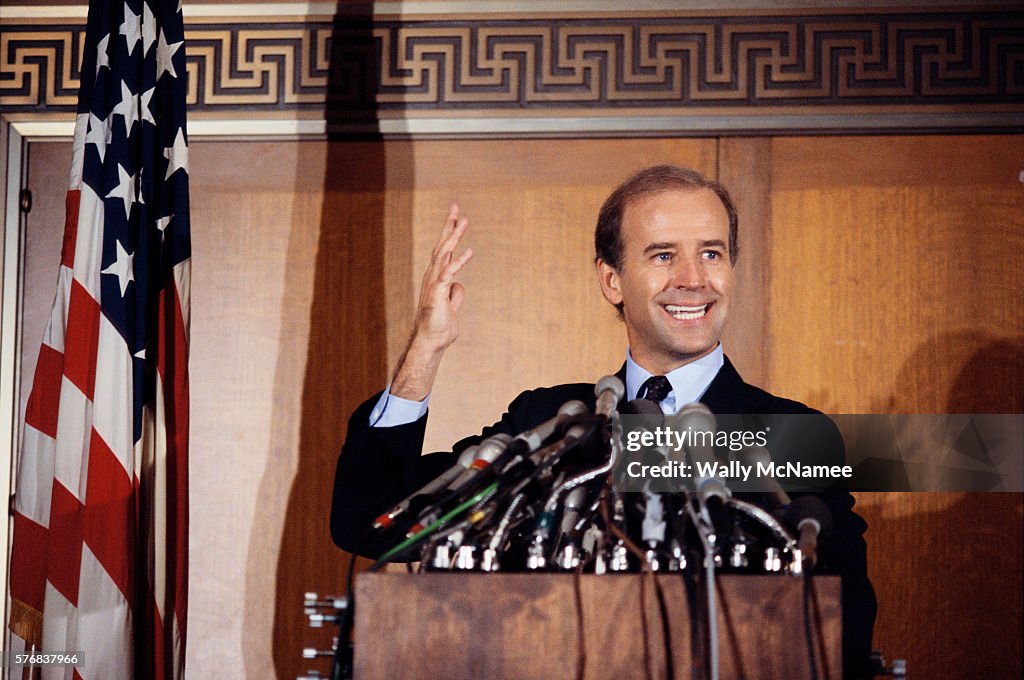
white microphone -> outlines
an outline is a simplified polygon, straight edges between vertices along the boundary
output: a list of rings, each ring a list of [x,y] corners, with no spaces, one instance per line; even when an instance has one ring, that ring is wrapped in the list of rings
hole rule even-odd
[[[459,489],[465,484],[469,482],[486,469],[505,451],[512,439],[508,434],[500,433],[486,439],[478,446],[475,458],[465,470],[445,487],[450,491],[454,491]]]
[[[662,495],[657,493],[644,492],[644,518],[642,522],[642,538],[645,544],[650,545],[663,543],[665,539],[666,527],[665,514]]]
[[[719,464],[714,451],[714,441],[717,430],[716,420],[711,412],[705,405],[698,403],[686,404],[675,416],[667,420],[672,428],[681,432],[688,431],[686,435],[686,450],[693,465],[693,479],[696,491],[700,494],[702,502],[715,496],[724,502],[732,495],[725,482],[715,474]]]
[[[579,511],[583,509],[586,498],[586,488],[582,485],[571,490],[567,495],[563,504],[563,513],[560,531],[561,535],[566,535],[572,531],[579,517]]]
[[[374,529],[380,529],[390,527],[396,518],[407,511],[412,504],[425,506],[431,496],[445,488],[468,467],[475,460],[478,446],[474,445],[464,450],[459,456],[455,464],[443,472],[437,477],[398,503],[387,512],[376,518],[373,524]]]
[[[595,410],[596,413],[610,418],[616,410],[619,402],[625,394],[625,387],[620,379],[614,375],[609,375],[600,379],[595,386],[595,394],[597,398],[597,402]]]
[[[783,518],[790,526],[795,528],[799,533],[798,545],[802,555],[813,565],[817,559],[817,546],[818,538],[828,532],[832,526],[832,517],[830,509],[821,499],[815,496],[800,496],[792,501],[784,510]]]
[[[447,503],[455,494],[463,492],[466,488],[504,452],[512,438],[504,433],[499,433],[486,439],[477,447],[476,456],[472,463],[445,487],[446,494],[434,501],[420,512],[414,524],[409,529],[406,535],[413,536],[436,519],[438,514],[438,507]]]
[[[540,449],[544,441],[551,437],[560,426],[571,417],[587,412],[587,406],[580,400],[571,400],[566,402],[560,407],[556,416],[516,436],[510,443],[503,459],[509,461],[503,463],[502,469],[506,470],[519,462],[526,456]]]

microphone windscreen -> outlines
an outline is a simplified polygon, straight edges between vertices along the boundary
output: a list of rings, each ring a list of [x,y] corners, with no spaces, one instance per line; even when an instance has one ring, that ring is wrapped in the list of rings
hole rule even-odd
[[[716,432],[717,426],[715,418],[711,411],[703,404],[695,402],[683,406],[673,418],[673,427],[679,431],[690,429],[700,431],[705,431]]]
[[[621,413],[635,415],[664,415],[660,406],[651,400],[641,398],[637,398],[630,401],[621,409]]]
[[[825,535],[832,527],[832,514],[827,505],[818,497],[809,495],[796,497],[785,509],[783,515],[783,520],[793,528],[799,529],[801,523],[807,520],[813,520],[819,524],[819,535]]]
[[[607,375],[600,379],[595,386],[595,395],[599,396],[606,391],[610,391],[614,394],[616,403],[621,400],[625,393],[625,388],[621,380],[616,375]]]
[[[567,416],[571,416],[583,414],[587,412],[587,407],[581,400],[571,400],[566,402],[559,408],[558,413],[560,415]]]

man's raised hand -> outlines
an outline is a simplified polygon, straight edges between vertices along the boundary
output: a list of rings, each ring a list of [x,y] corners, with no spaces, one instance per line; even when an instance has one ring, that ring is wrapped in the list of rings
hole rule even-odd
[[[468,220],[460,216],[458,205],[452,204],[422,280],[412,336],[405,352],[400,360],[391,387],[391,393],[396,396],[417,401],[424,399],[429,393],[445,350],[457,339],[459,333],[458,312],[464,298],[465,290],[454,278],[473,255],[469,247],[456,257],[456,252],[468,225]]]

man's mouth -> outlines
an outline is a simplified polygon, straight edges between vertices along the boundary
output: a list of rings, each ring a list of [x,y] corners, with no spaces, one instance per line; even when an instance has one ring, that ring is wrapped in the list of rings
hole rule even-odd
[[[681,320],[688,320],[700,318],[705,316],[710,303],[696,306],[664,305],[665,310],[676,319]]]

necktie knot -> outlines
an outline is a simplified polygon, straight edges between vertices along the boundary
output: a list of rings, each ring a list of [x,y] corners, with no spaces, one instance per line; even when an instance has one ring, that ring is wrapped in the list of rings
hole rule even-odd
[[[645,381],[638,392],[638,397],[652,401],[656,403],[663,401],[672,390],[671,384],[665,376],[661,375],[657,375],[649,378]]]

